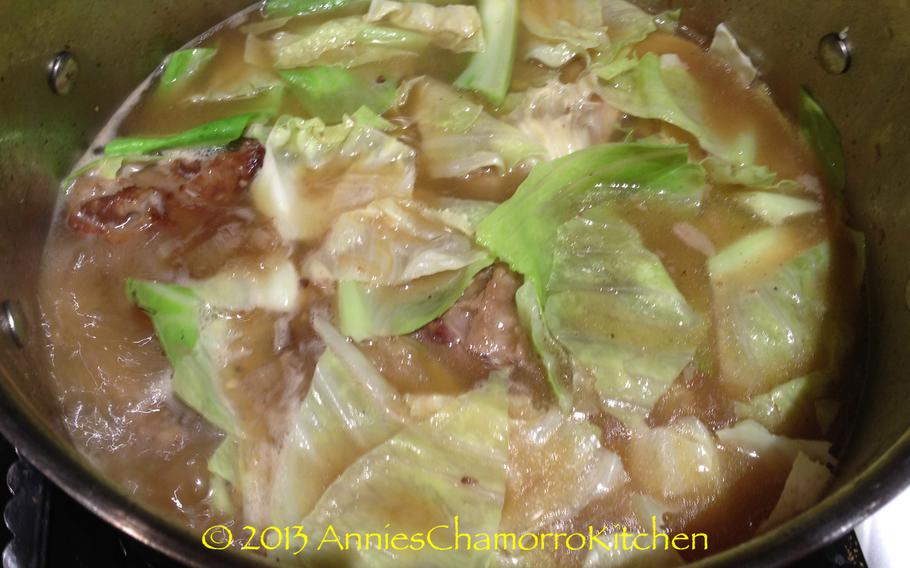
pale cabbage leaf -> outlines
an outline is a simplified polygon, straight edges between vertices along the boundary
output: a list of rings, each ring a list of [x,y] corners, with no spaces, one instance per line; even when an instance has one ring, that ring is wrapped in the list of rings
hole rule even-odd
[[[825,432],[825,424],[818,423],[815,403],[831,389],[833,377],[831,372],[821,371],[792,379],[767,392],[753,396],[748,402],[734,401],[734,409],[738,417],[757,421],[773,433],[779,433],[789,425],[809,418],[816,421],[821,431]]]
[[[544,87],[530,89],[521,95],[519,104],[505,117],[506,121],[514,125],[527,136],[545,149],[547,159],[556,159],[593,145],[608,142],[620,118],[619,112],[597,96],[598,85],[595,76],[585,75],[574,83],[566,84],[556,79],[549,81]]]
[[[503,512],[502,530],[516,533],[535,532],[572,518],[591,501],[619,488],[629,481],[619,456],[601,445],[599,429],[586,420],[564,414],[556,409],[528,419],[513,419],[510,436],[510,465],[507,502]]]
[[[283,525],[294,525],[311,511],[330,484],[361,456],[387,440],[404,428],[409,413],[402,398],[356,347],[345,339],[324,320],[315,320],[315,326],[327,349],[319,360],[307,395],[295,414],[280,449],[271,479],[271,497],[268,517],[262,520]]]
[[[486,258],[488,254],[474,243],[474,229],[478,221],[495,207],[493,203],[474,201],[449,200],[441,203],[439,207],[432,207],[416,201],[387,198],[378,200],[365,207],[339,215],[320,247],[309,256],[304,266],[304,274],[315,281],[351,281],[384,286],[399,286],[423,277],[464,268]]]
[[[691,360],[703,335],[702,318],[694,312],[677,288],[658,257],[644,246],[637,231],[613,212],[612,204],[606,203],[587,210],[558,229],[552,272],[546,290],[543,316],[555,338],[568,347],[575,362],[594,376],[596,389],[605,407],[625,416],[646,414]]]
[[[421,2],[402,2],[391,0],[373,0],[365,17],[368,22],[387,22],[396,27],[425,34],[434,45],[457,53],[482,51],[485,47],[483,24],[476,7],[467,5],[455,5],[437,6]]]
[[[531,48],[525,53],[526,57],[540,61],[550,67],[560,67],[577,55],[586,54],[588,50],[597,48],[608,41],[601,10],[601,0],[570,0],[562,2],[553,2],[549,0],[523,0],[520,5],[520,21],[535,39],[531,43]]]
[[[821,498],[833,478],[831,471],[824,465],[812,459],[804,453],[800,452],[797,456],[785,483],[784,488],[780,497],[769,517],[759,528],[759,532],[770,530],[802,512],[818,502]]]
[[[406,335],[418,330],[444,314],[463,295],[478,273],[492,264],[493,258],[486,256],[463,268],[423,277],[399,286],[372,285],[352,280],[339,281],[337,303],[341,330],[346,335],[358,341],[370,338]]]
[[[500,172],[506,171],[522,163],[535,163],[543,157],[545,152],[541,145],[507,122],[495,118],[484,110],[483,106],[462,95],[440,82],[425,78],[411,83],[407,97],[409,115],[416,123],[421,136],[421,159],[432,177],[441,178],[461,177],[486,168],[492,168]]]
[[[351,67],[403,57],[416,57],[430,45],[430,37],[418,32],[376,25],[367,21],[361,15],[330,20],[316,26],[310,26],[297,31],[279,31],[265,41],[253,35],[248,36],[248,52],[255,53],[264,51],[269,54],[275,67],[279,69],[288,69],[316,65],[340,65]],[[263,63],[254,59],[253,63]],[[255,44],[264,42],[264,46]]]
[[[266,155],[262,169],[254,180],[251,191],[255,205],[264,215],[272,219],[279,233],[287,240],[313,241],[321,237],[329,228],[337,215],[363,206],[382,197],[410,198],[416,177],[416,151],[359,118],[348,117],[340,125],[328,126],[318,118],[306,120],[287,116],[279,119],[266,139]]]
[[[339,535],[350,532],[385,532],[390,525],[394,531],[408,534],[425,533],[434,526],[447,525],[452,528],[457,515],[460,532],[494,534],[499,527],[506,490],[509,428],[507,386],[502,377],[495,376],[482,386],[459,397],[426,420],[408,427],[355,462],[329,487],[313,511],[299,522],[319,541],[330,524]],[[350,559],[350,554],[358,554],[360,562],[369,566],[401,562],[439,566],[475,565],[491,560],[491,552],[465,547],[443,552],[427,547],[420,551],[398,551],[373,547],[367,550],[338,552],[336,546],[323,547],[320,559],[335,553],[336,559]],[[454,546],[454,531],[439,530],[433,536],[437,547]]]
[[[791,465],[799,454],[803,453],[814,461],[828,465],[835,465],[837,460],[830,454],[831,443],[824,440],[812,440],[796,439],[770,433],[766,428],[753,420],[744,420],[729,428],[719,430],[715,433],[722,446],[727,449],[741,452],[754,458],[781,461]]]
[[[746,86],[751,85],[758,76],[758,72],[749,56],[743,52],[734,36],[724,22],[717,26],[709,51],[713,55],[719,58],[727,64],[738,79]]]
[[[599,93],[609,104],[627,114],[637,117],[664,121],[692,134],[704,150],[727,162],[737,165],[752,165],[755,161],[755,144],[751,137],[742,136],[732,141],[727,140],[706,124],[701,87],[676,54],[657,55],[653,53],[647,53],[638,60],[627,64],[618,72],[615,66],[596,70],[603,80],[603,87]]]
[[[654,498],[676,502],[686,499],[709,499],[715,495],[724,480],[725,469],[712,432],[695,417],[685,416],[668,425],[646,430],[632,438],[627,455],[628,468],[637,485]]]
[[[732,244],[709,260],[708,266],[715,297],[717,348],[722,383],[731,395],[739,397],[767,391],[792,377],[809,372],[817,354],[823,349],[826,316],[832,313],[828,304],[828,291],[831,257],[831,244],[827,241],[800,251],[802,239],[786,228],[773,228],[751,234]]]

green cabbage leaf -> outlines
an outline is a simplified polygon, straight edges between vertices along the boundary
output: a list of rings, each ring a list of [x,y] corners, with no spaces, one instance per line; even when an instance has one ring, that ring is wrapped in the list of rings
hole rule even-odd
[[[397,286],[372,285],[347,279],[339,283],[337,300],[341,331],[358,341],[370,338],[405,335],[418,330],[442,315],[463,295],[478,273],[492,264],[493,258],[485,257],[463,268],[420,278],[409,283]]]
[[[217,48],[190,48],[176,51],[169,55],[159,81],[159,89],[169,90],[182,85],[193,76],[205,68],[217,52]]]
[[[494,105],[500,105],[505,99],[510,87],[517,43],[519,12],[519,0],[478,0],[478,8],[483,24],[485,42],[484,49],[473,56],[468,66],[454,84],[460,89],[475,91]]]
[[[126,284],[127,295],[135,305],[147,313],[151,319],[160,344],[173,368],[172,387],[177,396],[211,423],[229,434],[236,435],[240,429],[224,386],[237,373],[230,364],[232,359],[231,347],[238,325],[230,312],[260,308],[278,311],[293,311],[296,307],[299,285],[295,270],[288,260],[261,271],[242,274],[235,272],[218,275],[206,281],[180,285],[130,279]]]
[[[825,173],[827,183],[831,190],[841,195],[846,188],[846,161],[839,131],[831,118],[809,91],[803,88],[800,97],[799,117],[800,129],[803,135],[813,150]]]
[[[679,292],[660,260],[645,247],[637,230],[618,215],[616,206],[626,200],[657,200],[671,207],[693,208],[699,205],[705,182],[703,168],[688,162],[687,147],[650,144],[614,144],[595,146],[537,166],[513,197],[479,223],[477,241],[526,277],[526,287],[518,297],[520,314],[544,363],[558,400],[565,406],[568,390],[562,346],[571,356],[573,377],[590,376],[603,405],[637,423],[690,361],[703,334],[703,322]]]
[[[297,16],[324,15],[333,14],[344,11],[366,10],[372,0],[266,0],[264,8],[264,13],[268,19],[282,19]],[[439,5],[447,3],[451,0],[424,0],[428,4]]]
[[[352,115],[364,106],[380,116],[394,105],[398,82],[383,74],[380,82],[376,73],[367,72],[363,68],[349,69],[339,66],[316,66],[307,68],[282,71],[280,75],[287,83],[310,116],[319,118],[327,124],[341,123],[346,115]]]
[[[553,335],[544,320],[542,306],[533,285],[529,282],[525,282],[516,293],[515,299],[521,324],[528,333],[536,351],[540,357],[545,369],[550,386],[561,409],[567,412],[571,409],[572,399],[572,384],[573,370],[571,357],[564,345],[559,342]]]
[[[269,18],[284,18],[296,16],[302,16],[328,14],[346,9],[352,9],[367,6],[371,0],[266,0],[263,10],[265,15]]]
[[[478,242],[532,282],[540,298],[545,298],[552,270],[558,229],[588,207],[612,199],[658,199],[685,207],[698,207],[705,185],[704,170],[699,165],[688,163],[688,147],[683,145],[625,143],[594,146],[536,166],[514,196],[501,205],[479,224],[477,230]]]
[[[107,143],[105,147],[105,155],[109,157],[128,156],[148,154],[176,148],[211,147],[224,146],[242,137],[249,126],[253,123],[261,120],[264,116],[260,113],[249,113],[224,119],[213,121],[176,134],[154,137],[128,137],[116,138]]]
[[[790,430],[793,424],[799,426],[808,420],[815,423],[823,434],[826,426],[818,419],[817,402],[831,390],[834,376],[830,372],[820,371],[789,380],[769,391],[754,396],[747,402],[734,401],[734,409],[738,417],[756,421],[773,433],[780,433]]]

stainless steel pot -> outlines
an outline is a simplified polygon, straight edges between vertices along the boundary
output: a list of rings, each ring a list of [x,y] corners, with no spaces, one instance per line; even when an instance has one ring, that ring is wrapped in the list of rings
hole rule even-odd
[[[209,553],[184,529],[156,516],[109,483],[74,451],[57,416],[56,402],[50,394],[35,294],[40,259],[58,190],[58,183],[126,95],[173,50],[248,4],[249,0],[93,0],[88,2],[0,0],[0,301],[9,300],[0,307],[0,429],[28,459],[83,504],[124,531],[174,557],[194,565],[249,565],[256,558]],[[852,378],[865,393],[855,414],[854,435],[839,469],[833,492],[813,509],[766,535],[704,561],[703,566],[773,566],[793,561],[842,535],[910,483],[910,313],[905,296],[910,269],[910,209],[904,194],[910,190],[910,159],[906,158],[910,136],[910,79],[905,66],[910,60],[910,7],[907,0],[790,0],[651,0],[653,7],[684,7],[684,25],[708,34],[719,21],[726,21],[758,63],[783,109],[794,109],[798,87],[805,84],[825,106],[841,130],[848,161],[848,208],[868,239],[868,293],[871,305],[870,358],[867,372]],[[819,39],[846,29],[846,43],[830,37],[820,57]],[[837,75],[845,62],[842,50],[849,50],[852,60],[846,72]],[[64,56],[52,63],[60,51],[74,55],[76,66]]]

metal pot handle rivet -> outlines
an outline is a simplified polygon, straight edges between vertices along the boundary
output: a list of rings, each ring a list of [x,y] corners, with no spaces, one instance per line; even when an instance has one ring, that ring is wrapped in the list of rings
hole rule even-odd
[[[0,303],[0,332],[8,336],[17,347],[24,347],[26,340],[24,320],[21,310],[16,302],[8,300]]]
[[[48,82],[51,89],[55,94],[62,95],[68,94],[72,88],[79,71],[79,65],[74,55],[68,51],[61,51],[54,56],[49,65],[48,70]]]
[[[852,59],[852,49],[847,36],[847,30],[828,34],[820,39],[818,46],[818,60],[823,69],[829,73],[836,75],[845,73],[850,67]]]

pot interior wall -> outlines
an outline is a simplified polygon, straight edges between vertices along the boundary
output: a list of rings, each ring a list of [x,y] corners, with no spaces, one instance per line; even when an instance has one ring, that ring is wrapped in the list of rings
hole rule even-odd
[[[802,518],[760,542],[747,545],[754,555],[763,546],[798,543],[797,534],[812,525],[836,518],[848,524],[884,497],[871,491],[864,502],[855,495],[857,477],[864,474],[872,487],[899,458],[907,459],[909,443],[898,443],[910,426],[910,382],[905,371],[910,367],[910,313],[905,296],[910,267],[904,256],[910,248],[910,207],[905,206],[910,167],[905,158],[910,132],[910,78],[903,66],[910,58],[910,14],[904,0],[868,3],[846,0],[824,2],[770,2],[759,0],[689,0],[649,3],[656,7],[684,8],[684,24],[708,34],[719,21],[726,21],[758,64],[783,109],[794,109],[798,87],[806,84],[834,118],[841,131],[848,160],[847,205],[856,223],[867,235],[868,266],[867,285],[871,306],[870,365],[853,379],[866,391],[855,417],[853,439],[836,478],[839,492]],[[15,439],[41,435],[62,449],[68,446],[46,384],[45,359],[34,295],[41,253],[60,181],[119,104],[168,53],[249,3],[244,0],[97,0],[90,2],[0,0],[0,143],[0,300],[13,299],[21,306],[21,324],[29,340],[23,350],[5,336],[0,337],[0,400],[8,411],[0,420]],[[830,75],[820,67],[816,53],[820,37],[846,29],[853,48],[853,66],[843,75]],[[69,50],[77,56],[81,69],[69,96],[54,95],[48,87],[47,63],[60,50]],[[727,554],[713,562],[730,560]]]

